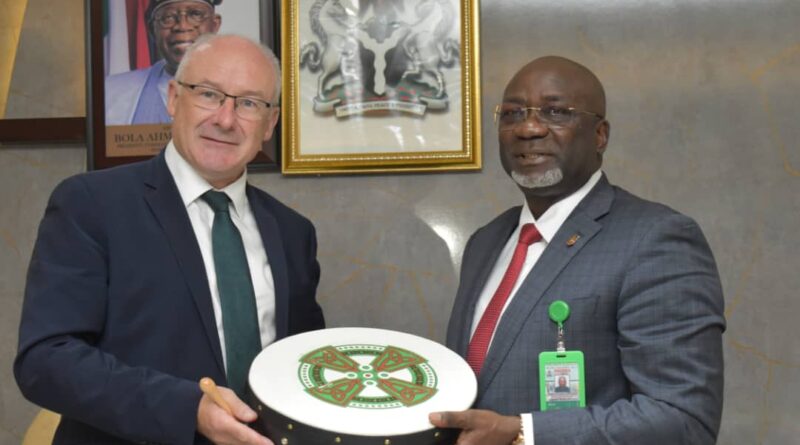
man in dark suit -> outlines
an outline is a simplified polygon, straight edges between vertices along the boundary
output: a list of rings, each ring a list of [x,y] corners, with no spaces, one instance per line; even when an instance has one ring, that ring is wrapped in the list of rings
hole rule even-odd
[[[522,67],[509,82],[497,114],[501,163],[526,197],[523,206],[510,209],[479,230],[469,240],[463,257],[461,280],[447,334],[447,345],[468,359],[478,375],[478,397],[473,410],[431,414],[431,421],[438,426],[462,428],[458,445],[650,444],[711,444],[716,441],[722,409],[723,381],[722,334],[725,328],[722,291],[714,259],[702,232],[693,220],[662,205],[646,201],[610,184],[600,169],[610,132],[602,84],[587,68],[564,58],[550,56],[537,59]],[[564,325],[566,349],[584,352],[586,408],[540,411],[539,353],[556,350],[557,326],[548,316],[548,307],[556,300],[564,300],[572,310]],[[529,223],[536,235],[518,240]],[[495,302],[503,285],[509,288],[505,298]],[[515,263],[519,273],[509,273]]]
[[[168,110],[174,119],[173,138],[164,151],[152,160],[68,178],[55,189],[45,212],[30,265],[14,372],[23,394],[33,402],[63,415],[53,443],[217,443],[269,445],[273,443],[245,425],[257,416],[242,400],[250,362],[262,347],[287,335],[325,327],[322,312],[314,297],[319,278],[315,232],[311,222],[264,192],[247,184],[246,165],[272,135],[279,113],[280,75],[278,62],[270,50],[242,37],[207,35],[190,47],[169,87]],[[198,389],[198,380],[207,375],[220,384],[222,395],[233,409],[232,417]]]

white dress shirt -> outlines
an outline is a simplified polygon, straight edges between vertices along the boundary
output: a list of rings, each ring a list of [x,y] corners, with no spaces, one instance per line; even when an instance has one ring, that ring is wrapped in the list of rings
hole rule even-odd
[[[254,289],[262,348],[273,342],[276,336],[275,319],[275,298],[273,277],[265,249],[253,214],[246,195],[247,171],[239,179],[219,191],[224,192],[231,201],[232,210],[230,214],[232,221],[241,234]],[[214,217],[214,210],[200,197],[206,192],[213,189],[178,152],[171,140],[165,151],[166,163],[175,181],[182,200],[188,213],[202,256],[211,295],[213,308],[224,362],[227,368],[225,338],[217,280],[212,249],[212,228]]]
[[[572,194],[549,207],[538,220],[534,218],[526,201],[524,202],[517,227],[508,240],[501,252],[483,289],[477,302],[471,329],[471,336],[473,335],[485,310],[489,304],[503,277],[510,263],[519,238],[521,227],[527,223],[534,223],[543,238],[528,247],[526,258],[517,281],[503,308],[504,312],[516,294],[521,284],[533,268],[547,246],[568,217],[596,184],[602,175],[601,170],[597,170],[584,185]],[[534,445],[533,419],[531,413],[522,413],[522,420],[525,445]],[[532,380],[537,377],[531,376]]]

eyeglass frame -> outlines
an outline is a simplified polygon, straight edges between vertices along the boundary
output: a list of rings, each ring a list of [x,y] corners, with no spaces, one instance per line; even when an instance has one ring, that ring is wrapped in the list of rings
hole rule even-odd
[[[582,113],[590,115],[603,120],[605,116],[590,111],[578,109],[574,107],[562,107],[550,105],[539,107],[520,107],[517,109],[526,111],[526,117],[522,120],[509,125],[504,131],[512,130],[522,123],[527,122],[530,118],[530,110],[535,111],[536,119],[542,124],[549,128],[553,126],[560,128],[570,124],[574,121],[574,114],[570,116],[570,122],[563,124],[558,124],[541,119],[540,114],[544,109],[559,109],[568,111],[571,113]],[[498,104],[495,108],[494,113],[494,122],[498,129],[501,129],[500,115],[502,104]]]
[[[182,17],[185,17],[187,22],[192,26],[197,27],[208,21],[214,14],[214,10],[212,6],[211,9],[204,7],[206,13],[202,20],[197,23],[192,23],[189,18],[189,12],[202,10],[199,8],[193,8],[186,10],[177,10],[173,13],[169,14],[164,14],[158,15],[157,11],[153,13],[150,22],[162,29],[165,29],[173,27],[180,23]],[[167,17],[171,17],[175,19],[175,23],[167,25],[161,23],[161,19],[166,18]]]
[[[262,99],[243,95],[237,96],[228,94],[223,91],[216,88],[200,84],[192,84],[176,79],[176,83],[182,87],[187,88],[193,93],[195,93],[197,87],[202,88],[221,94],[224,97],[218,103],[217,108],[208,108],[195,104],[198,107],[211,111],[216,111],[221,109],[227,98],[233,99],[234,107],[234,111],[238,117],[247,120],[252,120],[242,116],[235,110],[238,110],[239,106],[237,102],[238,99],[245,99],[264,104],[266,111],[274,110],[279,105]],[[193,94],[193,98],[198,96]],[[254,121],[258,119],[251,119]]]

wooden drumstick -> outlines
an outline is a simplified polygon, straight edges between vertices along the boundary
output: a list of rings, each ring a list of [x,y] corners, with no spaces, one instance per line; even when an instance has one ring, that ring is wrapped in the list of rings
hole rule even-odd
[[[227,402],[223,399],[214,381],[209,377],[204,377],[199,381],[199,386],[202,392],[207,395],[220,407],[226,411],[229,415],[234,416],[233,412],[231,408]]]

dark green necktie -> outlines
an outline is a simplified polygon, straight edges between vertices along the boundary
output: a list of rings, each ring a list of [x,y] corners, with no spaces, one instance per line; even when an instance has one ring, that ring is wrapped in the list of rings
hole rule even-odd
[[[201,197],[214,211],[215,215],[212,228],[212,247],[221,307],[227,363],[227,377],[229,386],[240,398],[244,397],[249,368],[254,358],[261,350],[261,345],[253,285],[241,236],[230,217],[228,196],[223,192],[208,191]]]

